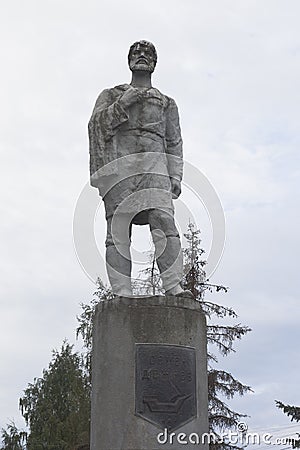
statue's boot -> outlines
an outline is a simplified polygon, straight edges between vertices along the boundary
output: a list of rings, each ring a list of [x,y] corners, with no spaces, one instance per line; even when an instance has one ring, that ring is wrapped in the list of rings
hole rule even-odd
[[[193,294],[190,290],[184,290],[179,283],[178,285],[171,289],[166,291],[165,293],[168,297],[169,295],[173,296],[182,297],[186,297],[190,298],[195,299],[194,295]]]

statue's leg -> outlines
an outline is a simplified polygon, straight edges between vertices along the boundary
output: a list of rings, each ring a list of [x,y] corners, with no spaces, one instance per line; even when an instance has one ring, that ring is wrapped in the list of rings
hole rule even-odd
[[[131,230],[132,226],[130,222],[130,217],[126,214],[115,214],[115,215],[107,218],[106,258],[106,266],[108,275],[112,290],[115,295],[126,296],[132,296],[131,279],[131,265],[130,246]]]
[[[174,214],[172,210],[163,210],[153,209],[149,211],[149,216],[148,218],[151,232],[155,247],[156,258],[159,270],[162,278],[163,286],[166,291],[182,292],[182,288],[180,286],[183,274],[183,259],[180,239],[179,234],[174,221]]]

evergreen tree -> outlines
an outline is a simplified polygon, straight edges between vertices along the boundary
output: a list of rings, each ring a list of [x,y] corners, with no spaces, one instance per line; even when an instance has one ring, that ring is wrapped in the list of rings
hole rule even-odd
[[[110,288],[105,285],[99,277],[97,280],[97,289],[94,293],[94,296],[90,303],[86,304],[85,303],[81,303],[82,312],[77,318],[79,324],[76,330],[76,339],[80,335],[83,341],[84,351],[82,356],[83,362],[83,366],[86,372],[90,384],[91,380],[91,354],[92,342],[93,320],[94,315],[97,304],[101,301],[111,300],[114,296]]]
[[[54,350],[52,359],[47,370],[43,370],[43,377],[35,379],[33,383],[28,385],[20,402],[20,410],[30,430],[27,440],[27,450],[74,450],[80,445],[89,442],[90,391],[86,376],[81,366],[82,362],[80,356],[73,352],[73,346],[64,341],[60,352]]]
[[[11,423],[7,425],[7,429],[2,429],[1,431],[2,445],[1,450],[25,450],[26,446],[27,433],[24,431],[19,431],[13,421],[12,423]]]
[[[195,299],[201,303],[201,307],[207,318],[208,364],[208,392],[209,420],[210,432],[219,437],[219,433],[229,429],[235,429],[237,424],[244,415],[231,409],[222,398],[229,400],[237,394],[242,395],[251,390],[249,386],[245,385],[236,379],[229,373],[214,367],[218,361],[217,356],[210,351],[215,347],[221,355],[226,356],[230,353],[235,351],[233,347],[234,341],[242,338],[251,329],[238,323],[232,326],[213,323],[213,317],[222,321],[227,318],[234,319],[238,316],[232,308],[223,306],[205,299],[205,292],[222,291],[227,292],[227,287],[220,285],[210,284],[206,278],[206,274],[204,269],[206,262],[203,258],[204,251],[201,247],[200,230],[195,229],[194,223],[189,223],[187,233],[184,235],[187,242],[187,246],[184,250],[184,269],[185,274],[183,282],[184,288],[190,290],[194,295]],[[232,449],[238,447],[224,443],[222,444],[210,444],[211,449]]]
[[[283,411],[291,420],[292,421],[300,422],[300,407],[286,405],[279,401],[275,401],[277,407]],[[300,448],[300,433],[296,433],[298,434],[298,439],[291,439],[289,443],[292,445],[292,448]]]

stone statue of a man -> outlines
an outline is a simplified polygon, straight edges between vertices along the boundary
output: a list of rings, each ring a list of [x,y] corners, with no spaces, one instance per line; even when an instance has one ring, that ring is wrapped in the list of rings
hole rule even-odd
[[[157,54],[153,44],[143,40],[133,44],[130,48],[128,58],[129,67],[132,73],[131,83],[121,85],[102,91],[97,100],[89,124],[91,186],[97,187],[104,201],[107,221],[106,254],[107,271],[113,292],[117,295],[132,296],[131,281],[131,268],[130,241],[132,224],[144,225],[149,224],[155,247],[156,258],[165,291],[169,295],[186,295],[181,286],[183,267],[181,245],[179,235],[174,222],[174,210],[172,198],[178,198],[181,192],[182,166],[182,141],[177,107],[174,100],[152,87],[151,79],[157,60]]]

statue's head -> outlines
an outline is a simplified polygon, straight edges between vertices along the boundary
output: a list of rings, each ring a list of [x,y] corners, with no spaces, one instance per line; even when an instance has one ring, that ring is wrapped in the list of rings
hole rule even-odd
[[[128,56],[128,61],[129,67],[131,71],[148,71],[152,73],[155,68],[157,60],[157,53],[154,45],[150,42],[143,40],[141,40],[134,43],[130,48]]]

